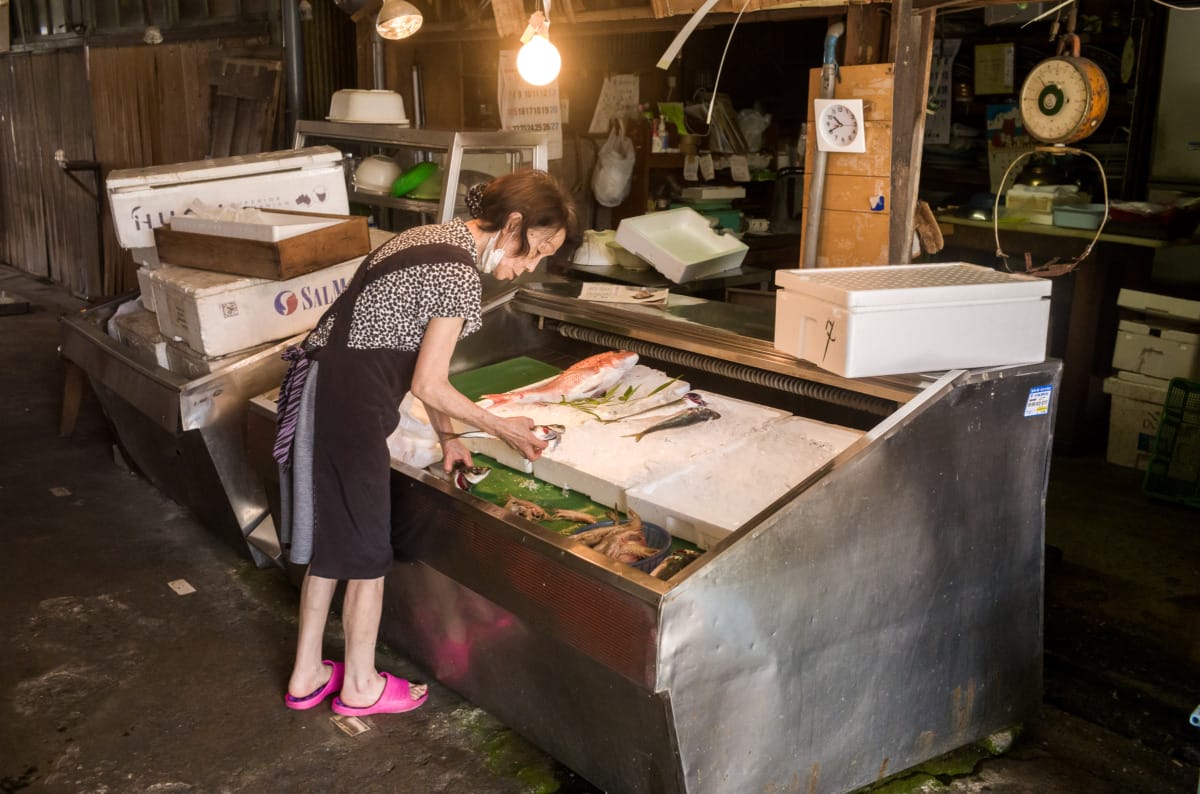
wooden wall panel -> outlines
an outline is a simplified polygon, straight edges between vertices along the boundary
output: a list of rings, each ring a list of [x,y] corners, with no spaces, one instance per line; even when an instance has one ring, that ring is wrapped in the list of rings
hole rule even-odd
[[[93,147],[82,51],[7,54],[3,60],[4,69],[0,69],[0,107],[12,108],[8,124],[0,125],[0,259],[27,273],[59,282],[81,297],[98,296],[101,267],[96,236],[96,203],[87,190],[72,182],[57,164],[53,153],[61,148],[68,159],[92,159]],[[92,177],[80,172],[80,181],[92,187]]]
[[[90,51],[91,91],[95,119],[97,159],[101,162],[105,179],[111,170],[202,160],[209,150],[210,95],[208,64],[211,53],[222,46],[221,41],[202,41],[155,47],[95,48]],[[115,264],[107,271],[106,294],[116,294],[136,288],[135,267],[128,253],[118,247],[112,228],[112,219],[106,216],[105,231],[106,260]]]
[[[861,98],[864,104],[865,130],[867,149],[866,153],[831,153],[827,155],[824,195],[815,265],[819,267],[844,267],[888,264],[889,250],[889,225],[893,202],[892,172],[893,150],[893,64],[875,64],[843,67],[834,92],[836,98]],[[811,166],[816,156],[815,144],[817,136],[813,133],[807,136],[806,163],[811,165],[805,177],[805,196],[810,195]],[[820,68],[810,71],[809,97],[820,97]],[[810,207],[806,200],[801,248],[803,252]],[[810,98],[808,106],[809,129],[814,131],[813,104]],[[874,199],[883,196],[882,205]]]

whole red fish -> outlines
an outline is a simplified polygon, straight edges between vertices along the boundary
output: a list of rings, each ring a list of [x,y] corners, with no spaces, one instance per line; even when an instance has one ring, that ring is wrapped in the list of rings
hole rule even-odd
[[[556,403],[587,398],[605,393],[621,379],[638,361],[638,354],[627,351],[610,351],[589,357],[578,362],[545,383],[499,394],[486,394],[482,396],[492,401],[493,406],[509,403]]]

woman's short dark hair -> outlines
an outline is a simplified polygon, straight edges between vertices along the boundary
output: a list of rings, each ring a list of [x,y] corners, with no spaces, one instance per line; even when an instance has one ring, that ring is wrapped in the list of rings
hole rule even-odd
[[[512,212],[521,214],[518,255],[524,256],[529,251],[528,232],[533,228],[564,229],[567,237],[559,250],[565,252],[574,250],[578,245],[579,237],[577,215],[571,195],[557,179],[546,172],[537,170],[522,170],[500,176],[486,184],[478,198],[478,206],[471,208],[483,231],[492,232],[502,229]]]

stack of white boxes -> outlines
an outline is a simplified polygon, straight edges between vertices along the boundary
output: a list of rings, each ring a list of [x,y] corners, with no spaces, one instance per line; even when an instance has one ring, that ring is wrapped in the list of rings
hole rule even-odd
[[[1173,377],[1200,380],[1200,302],[1126,289],[1119,292],[1118,305],[1122,311],[1112,363],[1117,372],[1104,381],[1104,392],[1112,396],[1107,456],[1109,463],[1145,470],[1149,461],[1169,383]]]
[[[204,376],[250,356],[278,341],[309,330],[352,278],[362,256],[290,280],[274,281],[173,265],[159,261],[153,231],[184,212],[195,199],[210,205],[232,205],[344,215],[349,211],[341,153],[329,146],[111,172],[106,185],[119,241],[139,264],[140,301],[123,305],[109,324],[109,334],[121,342],[132,358],[150,367],[162,367],[190,380]],[[372,229],[372,247],[381,242]]]

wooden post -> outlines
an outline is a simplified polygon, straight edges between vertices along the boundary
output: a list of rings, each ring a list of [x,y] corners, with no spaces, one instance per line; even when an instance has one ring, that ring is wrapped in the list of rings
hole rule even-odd
[[[76,424],[86,381],[85,371],[73,362],[64,359],[65,371],[62,408],[61,408],[59,436],[66,437],[72,434]]]
[[[845,46],[842,64],[847,66],[879,63],[887,54],[885,50],[886,44],[887,19],[884,14],[884,6],[880,4],[852,5],[847,8]]]
[[[889,263],[894,264],[910,263],[914,228],[914,215],[917,203],[933,41],[934,10],[914,14],[911,0],[893,0],[889,49],[890,57],[895,66],[895,82],[893,102],[893,130],[891,182],[892,196],[889,236]]]

